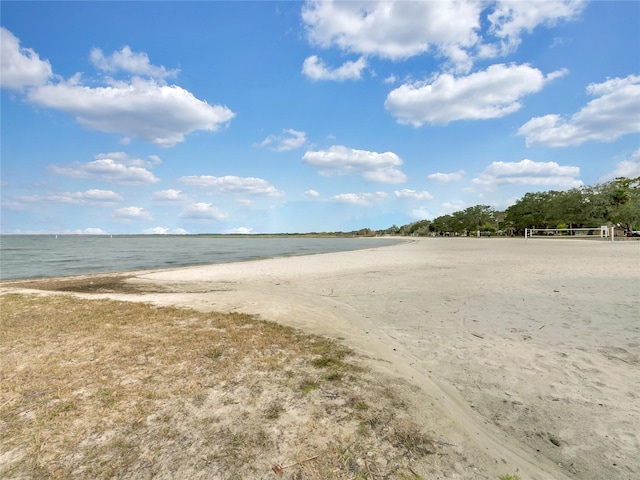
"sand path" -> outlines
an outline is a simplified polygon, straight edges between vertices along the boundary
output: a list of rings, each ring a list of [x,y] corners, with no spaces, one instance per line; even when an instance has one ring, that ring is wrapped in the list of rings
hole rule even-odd
[[[241,311],[341,340],[370,357],[374,366],[409,379],[425,409],[415,414],[477,467],[479,479],[498,473],[517,472],[525,479],[640,479],[640,243],[577,240],[465,239],[416,239],[395,246],[357,251],[178,269],[142,274],[128,281],[167,289],[167,293],[145,294],[141,299],[165,305],[181,305],[204,310]]]

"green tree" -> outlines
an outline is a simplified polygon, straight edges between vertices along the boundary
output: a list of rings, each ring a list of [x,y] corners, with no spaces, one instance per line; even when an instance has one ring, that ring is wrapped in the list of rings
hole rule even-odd
[[[503,212],[498,212],[488,205],[478,205],[450,214],[437,217],[431,221],[425,220],[400,227],[399,231],[406,234],[424,234],[428,231],[440,234],[447,232],[452,234],[467,233],[473,234],[476,230],[493,231],[497,229],[520,230],[527,228],[557,228],[561,225],[572,227],[597,227],[608,222],[621,225],[627,230],[640,229],[640,177],[630,178],[622,177],[605,183],[563,191],[529,192]]]
[[[479,230],[485,230],[485,226],[490,225],[494,232],[495,230],[495,220],[494,216],[495,212],[493,208],[487,205],[475,205],[477,206],[470,207],[461,212],[461,216],[463,229],[470,233]]]
[[[549,225],[546,220],[547,216],[545,212],[549,196],[545,193],[535,192],[537,193],[527,193],[513,205],[506,209],[506,220],[512,224],[515,229],[520,230],[527,228],[545,228]]]
[[[633,178],[618,178],[602,186],[602,192],[607,209],[606,212],[606,219],[612,223],[621,225],[627,230],[633,230],[635,226],[640,225],[640,176]]]

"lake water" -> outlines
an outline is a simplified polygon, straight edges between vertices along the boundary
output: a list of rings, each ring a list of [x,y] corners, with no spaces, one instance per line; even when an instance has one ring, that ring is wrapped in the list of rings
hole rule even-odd
[[[88,273],[115,272],[176,267],[182,266],[243,261],[255,259],[353,250],[395,244],[399,240],[387,238],[366,238],[248,237],[223,237],[196,235],[174,236],[133,236],[47,235],[0,235],[0,280],[50,277]]]

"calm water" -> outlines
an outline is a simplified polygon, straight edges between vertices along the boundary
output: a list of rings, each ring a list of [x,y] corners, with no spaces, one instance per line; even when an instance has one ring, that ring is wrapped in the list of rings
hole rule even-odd
[[[353,250],[395,244],[398,240],[393,239],[331,238],[258,238],[254,237],[238,238],[195,236],[120,236],[58,235],[1,235],[0,240],[0,279],[4,280],[59,276],[88,273],[125,271],[241,261],[254,259]]]

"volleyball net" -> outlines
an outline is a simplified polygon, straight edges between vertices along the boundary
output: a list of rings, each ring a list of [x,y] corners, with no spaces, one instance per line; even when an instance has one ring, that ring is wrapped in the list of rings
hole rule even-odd
[[[615,235],[615,231],[613,227],[603,226],[598,227],[587,227],[565,228],[525,228],[525,239],[532,238],[548,238],[575,239],[579,238],[596,239],[613,240]]]

